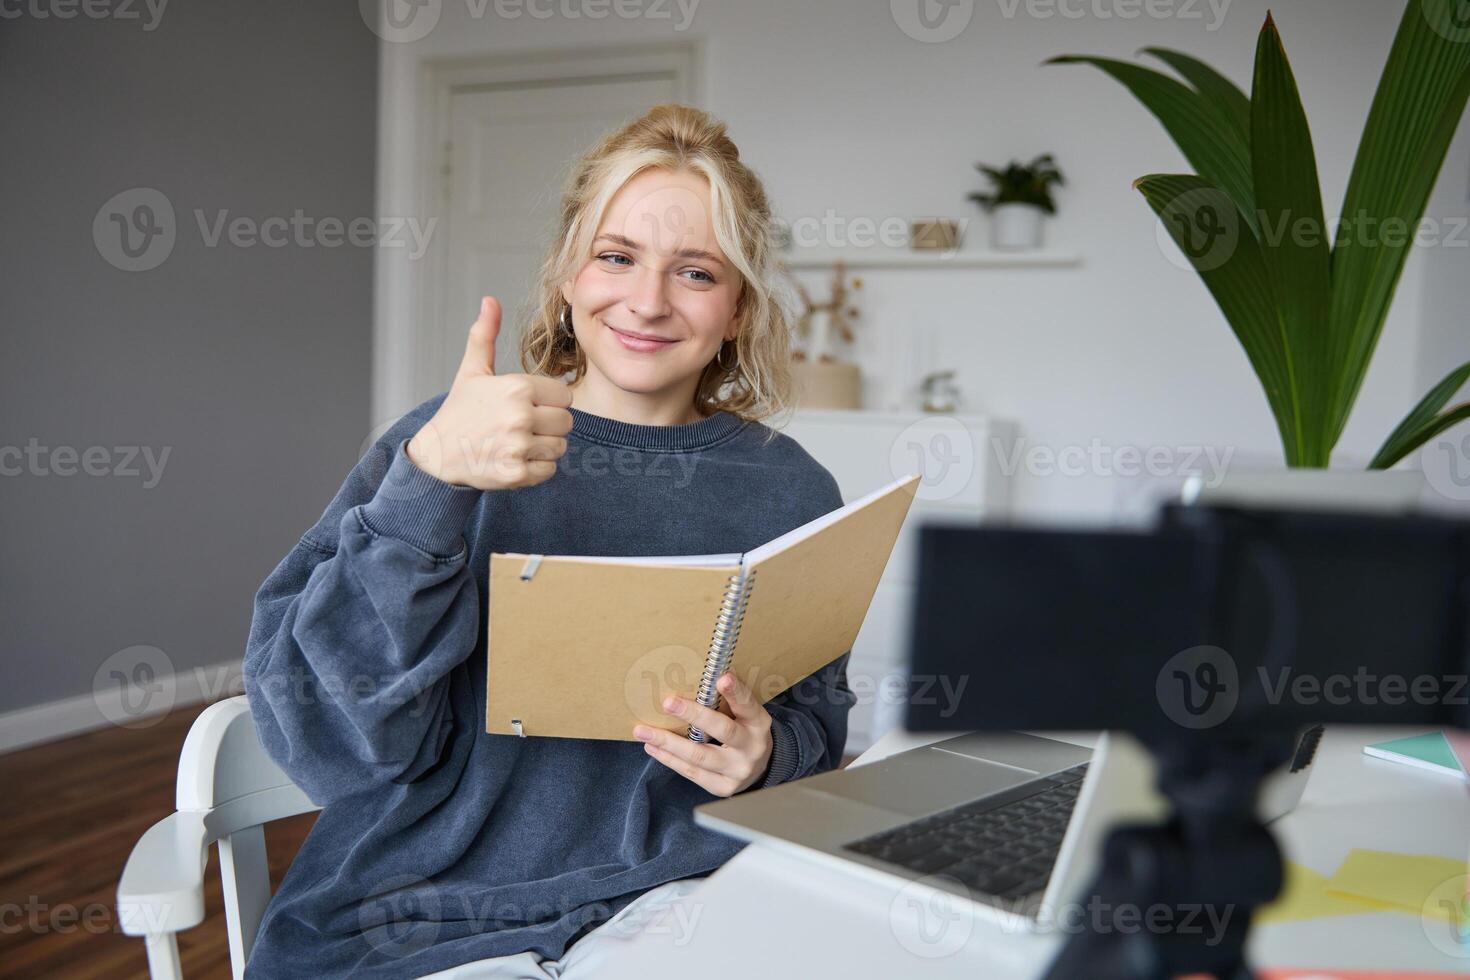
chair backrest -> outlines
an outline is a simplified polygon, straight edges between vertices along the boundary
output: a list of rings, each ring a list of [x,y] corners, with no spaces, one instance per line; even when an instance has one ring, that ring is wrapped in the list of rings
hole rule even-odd
[[[258,792],[270,794],[284,812],[275,812],[270,820],[318,809],[266,753],[257,737],[247,698],[242,695],[212,704],[201,713],[191,727],[181,751],[176,788],[176,808],[181,811],[205,811],[243,802]]]
[[[270,896],[269,873],[262,824],[320,809],[265,752],[258,739],[246,696],[237,696],[207,707],[192,725],[181,752],[176,785],[176,806],[178,811],[203,813],[209,837],[218,841],[227,930],[233,976],[240,979]]]

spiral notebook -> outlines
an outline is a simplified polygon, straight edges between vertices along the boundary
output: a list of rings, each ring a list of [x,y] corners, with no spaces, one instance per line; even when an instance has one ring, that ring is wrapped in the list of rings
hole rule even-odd
[[[916,492],[921,475],[913,473],[745,553],[688,556],[610,557],[494,553],[490,559],[486,731],[498,734],[630,740],[637,722],[700,738],[704,737],[660,709],[665,694],[677,693],[717,707],[714,683],[728,668],[765,702],[848,652],[858,634]]]

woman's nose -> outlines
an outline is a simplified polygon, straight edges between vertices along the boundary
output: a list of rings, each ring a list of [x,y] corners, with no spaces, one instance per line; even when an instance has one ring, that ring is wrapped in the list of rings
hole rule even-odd
[[[662,273],[656,270],[645,267],[639,270],[630,295],[627,300],[628,307],[634,313],[647,320],[655,320],[666,316],[669,311],[665,277]]]

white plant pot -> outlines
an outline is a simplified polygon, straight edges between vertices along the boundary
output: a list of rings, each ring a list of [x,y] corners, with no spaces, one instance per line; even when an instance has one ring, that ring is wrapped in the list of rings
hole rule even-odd
[[[1027,204],[1012,203],[999,205],[992,209],[990,225],[992,247],[998,250],[1032,250],[1040,247],[1042,240],[1042,220],[1045,214],[1040,208]]]
[[[1387,513],[1397,513],[1416,508],[1426,502],[1426,480],[1422,471],[1412,469],[1386,470],[1299,468],[1237,468],[1230,469],[1214,488],[1198,477],[1187,478],[1182,494],[1184,500],[1254,507],[1274,507],[1335,510],[1364,510]]]

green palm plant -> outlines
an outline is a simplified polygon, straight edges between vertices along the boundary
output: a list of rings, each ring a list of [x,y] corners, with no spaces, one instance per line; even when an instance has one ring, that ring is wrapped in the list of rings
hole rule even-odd
[[[1325,223],[1315,155],[1297,84],[1270,13],[1258,37],[1251,97],[1213,68],[1177,50],[1145,48],[1185,80],[1125,61],[1080,55],[1063,55],[1046,63],[1090,63],[1123,84],[1157,117],[1197,174],[1148,174],[1134,183],[1198,273],[1223,313],[1261,382],[1280,433],[1288,467],[1326,467],[1358,396],[1418,225],[1470,94],[1470,20],[1456,14],[1458,0],[1409,0],[1367,119],[1335,234]],[[1469,362],[1437,384],[1387,437],[1368,468],[1388,468],[1416,448],[1470,415],[1470,403],[1444,408],[1470,376]]]

